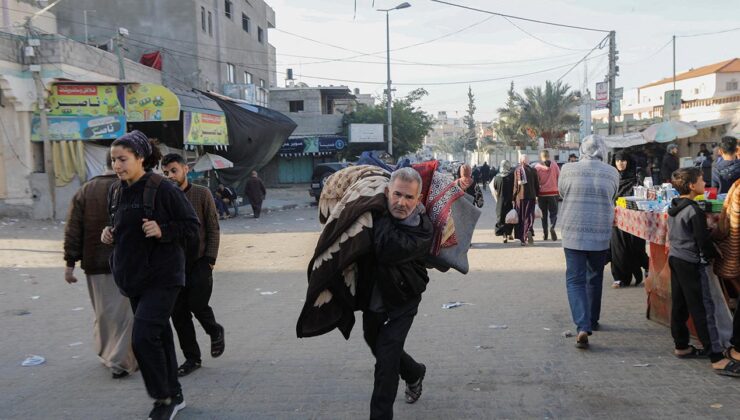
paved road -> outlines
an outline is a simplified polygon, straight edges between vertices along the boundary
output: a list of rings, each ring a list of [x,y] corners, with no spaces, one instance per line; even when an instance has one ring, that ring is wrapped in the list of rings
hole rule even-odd
[[[711,372],[708,361],[679,361],[671,356],[672,342],[667,328],[645,319],[645,294],[643,288],[604,289],[603,330],[594,335],[590,352],[575,350],[572,338],[562,338],[563,331],[572,329],[565,292],[563,255],[558,243],[537,243],[533,248],[501,243],[492,233],[493,210],[489,199],[470,253],[472,271],[468,275],[433,273],[407,344],[407,350],[429,367],[422,399],[412,407],[398,400],[395,417],[402,419],[557,418],[737,418],[740,408],[740,381],[717,376]],[[315,209],[297,209],[269,214],[258,220],[239,218],[223,222],[222,252],[216,268],[213,304],[218,318],[227,329],[227,351],[220,359],[204,359],[204,367],[182,381],[188,406],[177,418],[188,419],[367,419],[374,362],[357,327],[348,342],[336,331],[320,338],[295,339],[295,322],[305,294],[305,268],[319,233]],[[1,419],[141,419],[151,408],[139,374],[114,382],[91,351],[91,311],[85,286],[69,286],[62,280],[61,225],[48,222],[4,221],[0,228],[0,405]],[[20,362],[29,354],[43,355],[48,362],[38,367],[20,367]],[[457,300],[471,303],[454,309],[440,309],[443,303]],[[207,336],[199,329],[200,345],[207,346]],[[604,285],[612,283],[608,273]]]

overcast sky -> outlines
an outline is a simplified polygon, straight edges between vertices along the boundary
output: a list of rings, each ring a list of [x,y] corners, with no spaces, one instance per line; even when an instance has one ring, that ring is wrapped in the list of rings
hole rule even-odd
[[[488,120],[496,116],[496,109],[504,104],[510,81],[514,80],[517,90],[559,78],[603,38],[606,33],[563,28],[512,19],[519,29],[500,17],[457,8],[427,0],[409,0],[413,7],[391,12],[391,50],[411,46],[391,52],[392,78],[398,96],[418,87],[425,87],[431,94],[421,103],[425,111],[435,114],[440,110],[462,114],[466,108],[468,83],[436,86],[432,83],[461,82],[502,78],[496,81],[470,83],[476,98],[476,120]],[[672,48],[668,43],[672,35],[691,35],[740,27],[740,0],[689,1],[685,0],[616,0],[608,1],[574,0],[501,1],[495,0],[448,0],[451,2],[511,15],[599,29],[616,30],[620,70],[617,85],[629,89],[669,76],[672,71]],[[270,31],[270,41],[277,49],[278,85],[283,86],[285,68],[293,68],[297,79],[311,85],[345,85],[378,95],[382,94],[386,77],[385,52],[385,14],[374,9],[395,7],[401,0],[374,0],[357,0],[357,11],[354,17],[354,0],[266,0],[275,9],[277,28]],[[740,56],[740,30],[725,33],[677,39],[677,72]],[[606,76],[608,48],[593,53],[588,63],[588,87],[593,93],[595,83]],[[582,62],[562,79],[579,90],[584,82],[584,66]],[[287,32],[316,40],[329,46],[291,35]],[[472,25],[476,25],[455,34],[433,40]]]

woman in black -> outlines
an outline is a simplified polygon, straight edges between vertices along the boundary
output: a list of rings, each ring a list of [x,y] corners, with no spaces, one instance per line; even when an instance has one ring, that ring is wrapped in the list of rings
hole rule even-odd
[[[611,261],[611,270],[614,281],[611,287],[616,288],[629,286],[635,277],[635,285],[639,285],[643,279],[643,269],[648,270],[649,260],[646,250],[646,244],[645,240],[625,232],[613,226],[610,243]],[[623,151],[615,153],[615,165],[619,173],[620,179],[617,197],[632,196],[633,187],[641,184],[645,176],[636,171],[629,155]]]
[[[505,219],[507,213],[513,208],[512,199],[514,180],[514,175],[511,169],[511,163],[507,160],[501,160],[499,172],[494,178],[493,183],[497,201],[496,206],[497,218],[495,228],[495,235],[504,237],[504,243],[513,238],[512,233],[515,225],[510,224],[506,224]]]
[[[178,292],[185,283],[185,248],[197,244],[199,221],[192,207],[181,190],[175,185],[150,170],[158,164],[161,155],[157,147],[141,131],[133,131],[115,140],[111,147],[112,166],[120,181],[113,184],[109,193],[109,207],[112,225],[105,228],[101,237],[102,242],[115,246],[110,259],[114,279],[121,292],[130,299],[135,318],[132,335],[132,345],[149,395],[156,400],[149,416],[150,419],[171,419],[185,404],[180,385],[177,378],[177,364],[173,336],[169,321]]]

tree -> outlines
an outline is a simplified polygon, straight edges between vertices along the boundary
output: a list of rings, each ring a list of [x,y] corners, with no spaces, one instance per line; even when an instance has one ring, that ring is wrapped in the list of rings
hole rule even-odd
[[[393,151],[395,156],[402,156],[420,150],[422,146],[424,138],[433,126],[433,118],[414,104],[429,93],[421,87],[412,91],[404,97],[395,99],[392,106],[393,130]],[[385,102],[371,106],[361,105],[353,112],[344,116],[343,121],[345,133],[349,132],[349,123],[369,123],[382,124],[386,123],[387,114]],[[354,157],[363,151],[377,149],[377,145],[371,144],[350,144],[345,153],[341,153],[343,157]],[[383,137],[387,137],[385,129]]]
[[[521,117],[522,111],[519,98],[514,89],[514,83],[512,80],[508,94],[507,101],[505,106],[497,110],[499,115],[499,120],[494,126],[497,137],[506,142],[509,146],[520,147],[526,147],[533,140],[527,136],[521,121]]]
[[[465,137],[445,137],[445,138],[437,142],[434,146],[435,151],[448,154],[457,155],[465,152]]]
[[[577,95],[570,90],[570,85],[559,82],[546,81],[544,90],[540,87],[529,87],[524,90],[524,95],[517,98],[521,109],[520,120],[521,124],[533,134],[534,138],[542,137],[546,147],[554,147],[558,145],[569,129],[578,127],[579,119],[578,114],[572,111],[577,103]]]
[[[464,137],[464,150],[473,152],[477,150],[477,135],[474,114],[476,110],[475,102],[475,98],[472,92],[472,89],[469,85],[468,96],[468,106],[467,115],[463,116],[463,121],[467,128],[468,129]]]

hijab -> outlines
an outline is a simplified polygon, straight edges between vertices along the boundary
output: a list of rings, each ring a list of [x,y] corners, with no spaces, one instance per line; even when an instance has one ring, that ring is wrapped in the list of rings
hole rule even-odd
[[[498,175],[502,177],[506,177],[510,173],[512,168],[511,163],[507,160],[502,160],[500,163],[499,171]]]
[[[603,136],[594,134],[586,137],[582,142],[579,150],[580,154],[580,160],[598,160],[603,162],[607,155],[607,148]]]

